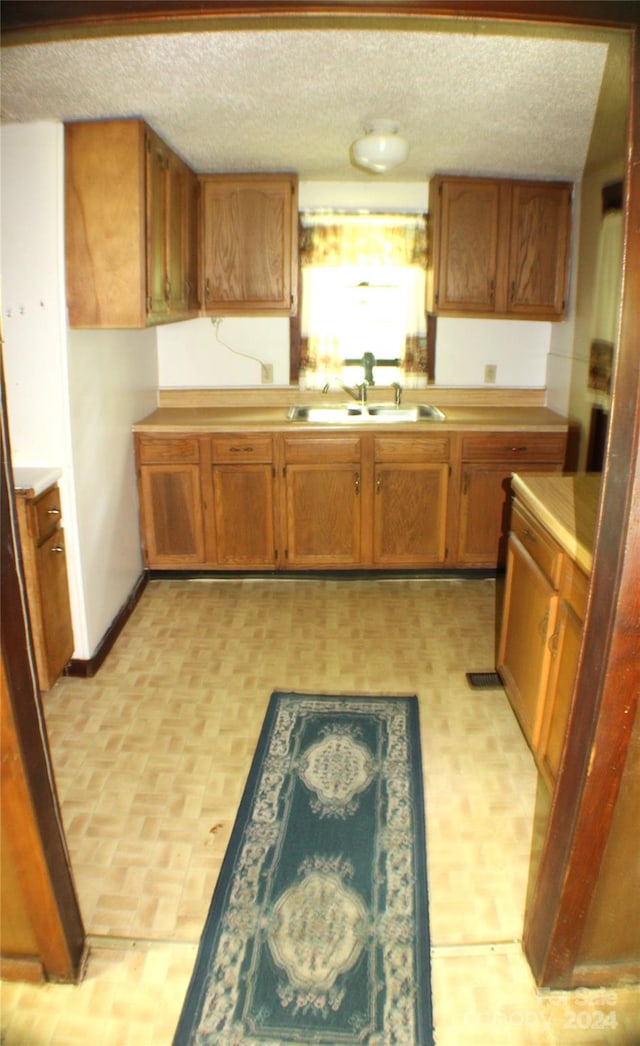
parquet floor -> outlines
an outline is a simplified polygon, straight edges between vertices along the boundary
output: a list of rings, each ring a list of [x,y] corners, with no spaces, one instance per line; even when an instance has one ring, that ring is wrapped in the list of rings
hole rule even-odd
[[[536,780],[535,767],[502,689],[475,691],[466,684],[465,671],[493,668],[496,586],[492,580],[436,579],[231,579],[151,582],[117,644],[95,679],[62,678],[45,698],[45,711],[62,811],[81,908],[91,947],[86,976],[80,986],[2,984],[2,1043],[11,1046],[169,1046],[185,994],[201,932],[269,698],[274,689],[385,694],[419,694],[426,803],[435,1025],[438,1046],[508,1046],[579,1043],[590,1046],[640,1043],[640,993],[636,991],[537,994],[520,946]]]

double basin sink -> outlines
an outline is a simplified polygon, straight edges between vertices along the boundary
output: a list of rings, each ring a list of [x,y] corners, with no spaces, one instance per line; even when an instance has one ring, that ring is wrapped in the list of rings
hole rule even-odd
[[[288,412],[288,420],[301,422],[335,424],[370,423],[398,423],[428,421],[444,421],[446,415],[432,404],[402,405],[380,403],[321,405],[293,405]]]

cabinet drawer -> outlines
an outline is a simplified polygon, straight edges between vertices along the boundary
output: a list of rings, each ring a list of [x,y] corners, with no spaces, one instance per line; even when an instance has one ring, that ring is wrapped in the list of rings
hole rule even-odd
[[[563,463],[565,453],[566,435],[562,433],[516,432],[472,433],[462,437],[462,460],[499,460],[505,462],[525,460],[540,462]]]
[[[57,527],[62,515],[59,487],[56,485],[47,491],[39,498],[33,501],[31,507],[31,525],[35,541],[38,545],[48,537]]]
[[[319,438],[285,438],[284,443],[285,463],[290,464],[297,463],[301,464],[326,463],[332,464],[353,463],[359,463],[361,455],[361,443],[359,437],[339,437]]]
[[[563,553],[561,549],[538,523],[516,500],[513,504],[511,527],[511,532],[517,538],[533,559],[556,590],[559,586],[563,557]]]
[[[448,461],[450,453],[450,439],[446,436],[385,436],[374,438],[374,454],[376,462],[407,462],[430,461]]]
[[[138,438],[139,458],[140,464],[185,463],[199,463],[199,442],[197,437],[147,437],[143,436]]]
[[[273,459],[273,443],[271,435],[252,435],[214,436],[211,442],[213,462],[229,463],[243,461],[251,461],[259,463],[270,463]]]

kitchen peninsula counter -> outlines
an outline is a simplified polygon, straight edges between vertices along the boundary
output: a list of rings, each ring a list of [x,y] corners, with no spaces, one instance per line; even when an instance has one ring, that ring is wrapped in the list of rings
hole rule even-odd
[[[588,575],[592,568],[593,545],[601,482],[601,474],[571,474],[519,475],[515,473],[512,482],[513,493],[535,516],[573,561]]]

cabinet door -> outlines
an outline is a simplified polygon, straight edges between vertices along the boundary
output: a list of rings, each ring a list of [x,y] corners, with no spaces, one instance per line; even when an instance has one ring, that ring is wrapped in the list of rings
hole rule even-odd
[[[541,772],[549,784],[553,787],[559,767],[570,710],[580,651],[588,588],[588,578],[573,562],[565,558],[560,590],[559,606],[556,626],[549,640],[549,647],[552,659],[542,727],[537,756]]]
[[[150,567],[169,567],[204,563],[204,550],[199,465],[183,463],[144,464],[140,469],[141,510],[146,564]]]
[[[170,154],[168,170],[167,240],[166,245],[167,254],[166,265],[168,279],[167,290],[171,314],[186,315],[197,310],[197,179],[186,165],[174,154]]]
[[[219,566],[247,568],[274,567],[276,560],[274,537],[274,506],[272,465],[257,463],[243,465],[225,464],[215,465],[212,470],[216,539],[216,559]]]
[[[404,464],[380,463],[375,466],[374,527],[374,564],[384,566],[426,566],[444,563],[446,555],[446,527],[449,466],[443,463],[426,464],[408,463]]]
[[[39,603],[44,644],[44,665],[39,664],[39,678],[42,689],[49,689],[61,673],[73,654],[74,644],[71,617],[66,560],[64,531],[59,527],[36,551]]]
[[[167,313],[169,306],[169,279],[167,269],[167,258],[169,151],[162,141],[151,131],[147,131],[146,140],[146,152],[147,264],[147,313],[150,320],[162,317]]]
[[[563,185],[515,183],[512,190],[511,227],[509,262],[509,297],[507,309],[509,313],[531,316],[551,317],[563,315],[566,305],[566,283],[571,197],[570,187]]]
[[[549,674],[550,654],[548,640],[554,630],[557,606],[557,593],[548,578],[513,533],[509,540],[502,626],[498,656],[498,669],[515,713],[530,746],[534,751],[538,743],[544,699]]]
[[[485,313],[494,311],[498,260],[500,186],[497,181],[453,180],[440,182],[438,204],[440,219],[438,242],[438,256],[435,260],[435,302],[438,313],[453,312]]]
[[[293,314],[296,305],[297,235],[297,195],[295,178],[285,176],[272,178],[248,177],[241,178],[208,177],[202,178],[203,304],[208,313],[227,315],[239,312]]]
[[[289,465],[286,469],[287,566],[292,567],[348,567],[360,564],[361,519],[360,470],[352,465],[311,465]]]

